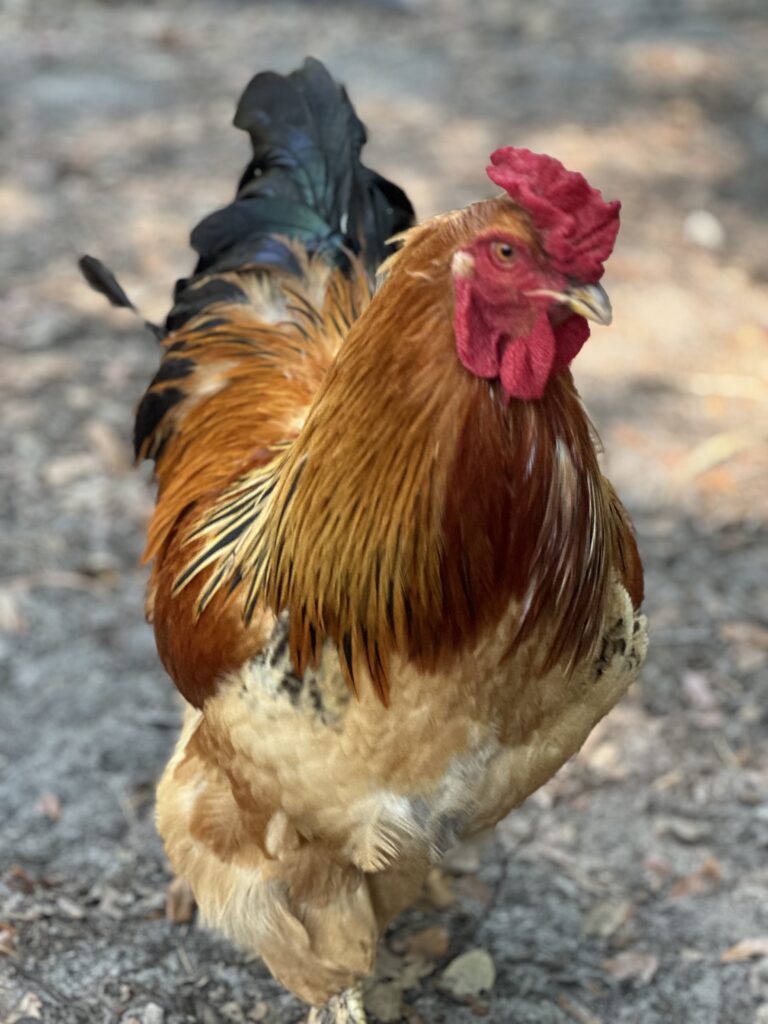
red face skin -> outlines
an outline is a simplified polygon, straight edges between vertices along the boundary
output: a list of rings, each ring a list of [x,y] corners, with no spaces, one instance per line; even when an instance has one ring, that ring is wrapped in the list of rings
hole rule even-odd
[[[530,295],[539,290],[565,292],[571,283],[563,274],[543,266],[521,239],[494,231],[481,237],[454,257],[453,270],[455,297],[454,328],[458,354],[464,366],[477,377],[499,379],[505,399],[535,400],[542,397],[551,376],[568,366],[589,336],[590,330],[586,319],[555,303],[552,297]]]

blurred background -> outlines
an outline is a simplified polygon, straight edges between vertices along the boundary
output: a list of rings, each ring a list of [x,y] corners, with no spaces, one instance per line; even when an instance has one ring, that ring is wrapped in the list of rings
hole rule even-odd
[[[606,469],[635,518],[646,567],[652,650],[641,680],[562,773],[503,824],[486,852],[459,857],[425,904],[396,924],[368,999],[376,1020],[431,1024],[488,1020],[521,1024],[764,1024],[768,1021],[768,236],[768,18],[764,0],[398,0],[367,3],[124,2],[3,0],[0,17],[0,1024],[116,1021],[161,1024],[299,1020],[302,1008],[271,982],[263,968],[197,928],[187,906],[164,911],[168,874],[152,821],[153,785],[173,742],[179,708],[142,616],[144,572],[138,564],[153,493],[147,468],[131,468],[131,411],[157,364],[156,344],[131,317],[110,309],[78,280],[74,261],[85,250],[107,261],[147,317],[163,318],[173,282],[193,266],[186,236],[196,220],[229,200],[247,154],[246,139],[230,126],[237,98],[252,73],[268,67],[287,72],[311,52],[345,83],[371,135],[366,161],[407,188],[422,218],[494,193],[483,171],[492,149],[511,143],[553,154],[623,204],[623,229],[605,279],[616,317],[610,330],[597,329],[575,365],[576,378],[606,446]],[[463,998],[451,993],[445,972],[454,957],[478,949]]]

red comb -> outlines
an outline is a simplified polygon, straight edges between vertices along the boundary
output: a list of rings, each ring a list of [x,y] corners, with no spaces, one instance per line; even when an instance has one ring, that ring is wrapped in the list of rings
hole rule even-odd
[[[557,159],[523,149],[505,147],[493,152],[487,172],[492,181],[506,190],[511,199],[528,213],[542,237],[542,241],[555,269],[564,274],[588,283],[596,282],[603,274],[603,263],[611,253],[618,232],[620,201],[605,202],[597,189],[592,188],[580,173],[567,171]]]

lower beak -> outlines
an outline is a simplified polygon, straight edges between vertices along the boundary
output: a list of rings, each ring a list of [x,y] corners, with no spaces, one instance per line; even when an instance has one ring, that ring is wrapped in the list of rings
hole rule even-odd
[[[574,283],[564,292],[540,290],[527,294],[540,296],[545,295],[576,313],[603,325],[609,325],[612,320],[612,310],[609,298],[602,286],[598,284],[590,285],[585,285]]]

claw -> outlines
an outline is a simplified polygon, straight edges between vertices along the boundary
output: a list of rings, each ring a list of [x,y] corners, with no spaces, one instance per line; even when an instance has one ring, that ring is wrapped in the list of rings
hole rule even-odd
[[[312,1009],[305,1024],[368,1024],[363,1002],[362,986],[358,986],[346,990],[333,997],[324,1007]]]

